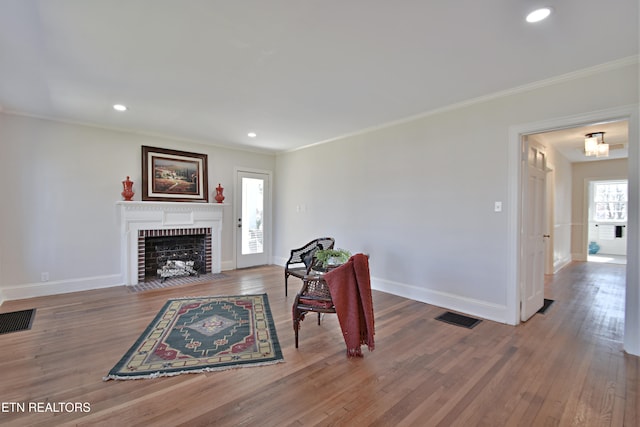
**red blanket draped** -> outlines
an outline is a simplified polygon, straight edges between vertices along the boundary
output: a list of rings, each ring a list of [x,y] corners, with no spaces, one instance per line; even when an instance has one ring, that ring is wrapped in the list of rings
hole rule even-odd
[[[329,288],[346,344],[348,357],[362,357],[361,345],[366,344],[370,351],[374,351],[374,321],[373,308],[368,257],[363,254],[355,254],[345,264],[325,274],[324,278]]]

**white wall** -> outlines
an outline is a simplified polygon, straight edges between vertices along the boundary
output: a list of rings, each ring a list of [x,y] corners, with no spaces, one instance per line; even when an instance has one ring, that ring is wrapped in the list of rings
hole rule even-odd
[[[588,185],[589,181],[595,180],[616,179],[627,179],[628,175],[628,163],[627,159],[612,159],[600,161],[575,163],[572,165],[572,177],[574,185],[572,195],[572,255],[574,260],[582,261],[586,261],[587,257],[587,248],[589,240],[588,236],[589,222],[587,205],[589,200],[588,195],[589,190]],[[625,228],[625,237],[628,231]]]
[[[0,113],[0,180],[3,184],[0,227],[0,292],[6,299],[10,299],[123,284],[120,269],[120,241],[115,202],[121,200],[122,182],[128,174],[134,182],[135,200],[141,200],[141,145],[147,145],[208,154],[209,196],[211,201],[218,183],[225,187],[226,202],[233,200],[233,171],[236,166],[272,170],[275,166],[275,155],[222,148],[174,140]],[[225,207],[222,237],[222,267],[233,265],[233,232],[232,209],[230,205]],[[49,282],[41,282],[41,272],[49,272]]]
[[[309,148],[278,155],[276,168],[275,241],[274,253],[278,262],[283,263],[290,249],[323,234],[336,237],[336,246],[370,253],[372,281],[375,288],[498,321],[508,321],[508,295],[513,287],[508,270],[509,248],[509,211],[494,212],[494,201],[502,201],[504,207],[517,206],[517,201],[509,199],[509,128],[515,125],[542,121],[638,103],[638,78],[637,63],[559,81],[553,84],[429,115],[421,118]]]
[[[588,236],[587,240],[588,244],[595,242],[599,247],[597,254],[602,255],[611,255],[626,256],[626,246],[627,242],[626,233],[626,222],[611,223],[609,222],[593,222],[590,218],[588,226]],[[615,237],[615,227],[622,227],[621,237]],[[607,231],[603,232],[603,227],[607,227]]]

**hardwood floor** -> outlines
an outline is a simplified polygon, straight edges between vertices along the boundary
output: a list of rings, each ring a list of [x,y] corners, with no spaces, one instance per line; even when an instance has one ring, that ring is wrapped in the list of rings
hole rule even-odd
[[[556,300],[545,315],[539,314],[517,328],[485,320],[471,330],[435,321],[441,308],[374,291],[377,348],[360,359],[348,360],[336,316],[326,315],[320,327],[311,316],[302,323],[299,349],[294,349],[291,310],[294,295],[284,298],[283,268],[272,266],[226,272],[229,277],[204,284],[133,293],[123,287],[7,302],[0,307],[0,313],[36,307],[37,311],[32,330],[0,335],[0,405],[0,424],[20,426],[84,425],[145,426],[333,425],[412,426],[640,426],[639,358],[623,353],[621,343],[624,324],[624,265],[573,263],[547,282],[545,297]],[[105,382],[101,380],[138,337],[169,297],[257,293],[267,292],[286,362],[276,365],[154,379]],[[63,413],[10,411],[9,403],[88,402],[90,412]],[[294,279],[289,288],[299,287]]]

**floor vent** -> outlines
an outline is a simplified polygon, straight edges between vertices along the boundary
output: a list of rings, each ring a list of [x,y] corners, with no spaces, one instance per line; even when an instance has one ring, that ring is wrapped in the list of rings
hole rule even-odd
[[[447,312],[435,318],[437,320],[454,325],[464,327],[470,329],[474,327],[482,321],[482,320],[474,318],[450,312]]]
[[[536,313],[545,314],[546,312],[552,304],[553,304],[554,300],[548,299],[544,299],[544,303],[542,308],[538,310],[538,312]]]
[[[5,313],[0,313],[0,334],[2,334],[32,329],[31,328],[32,323],[35,316],[35,309],[29,309],[20,311]]]

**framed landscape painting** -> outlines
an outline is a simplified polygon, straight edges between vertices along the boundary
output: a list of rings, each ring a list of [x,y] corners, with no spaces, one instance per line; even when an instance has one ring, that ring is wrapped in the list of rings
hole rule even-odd
[[[146,146],[142,146],[142,201],[202,202],[208,202],[207,155]]]

